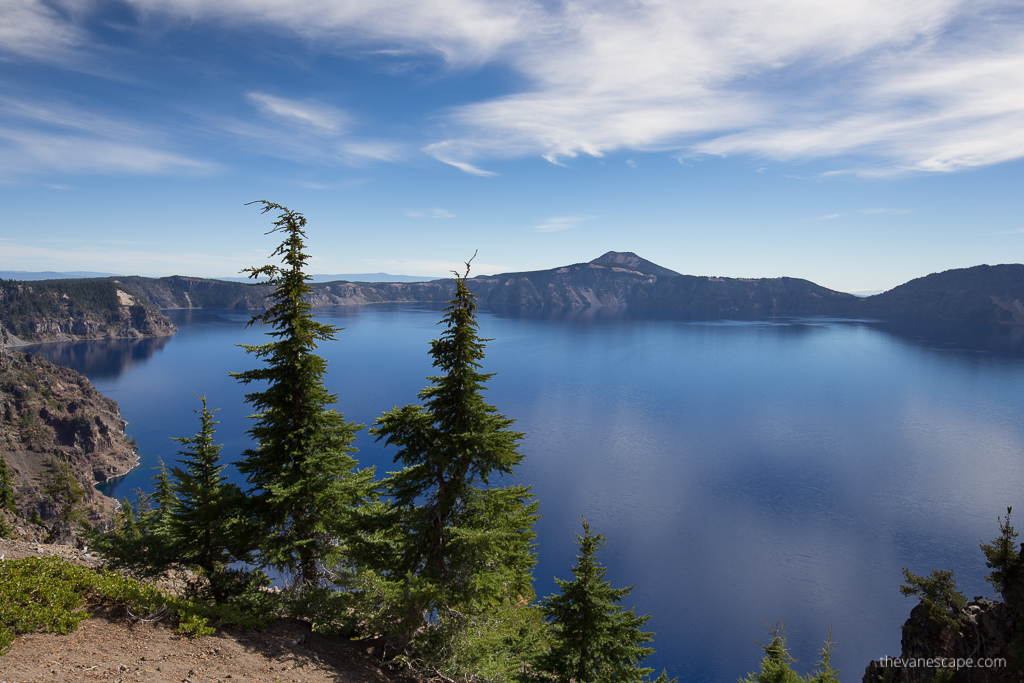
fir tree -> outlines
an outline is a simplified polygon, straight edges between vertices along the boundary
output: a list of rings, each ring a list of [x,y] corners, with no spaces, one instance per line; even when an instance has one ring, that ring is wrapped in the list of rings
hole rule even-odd
[[[171,550],[177,563],[197,567],[210,579],[215,599],[221,601],[225,596],[219,589],[218,576],[234,558],[232,550],[236,548],[235,529],[243,497],[239,488],[227,482],[222,473],[226,466],[219,463],[221,446],[214,443],[214,411],[209,410],[205,396],[202,396],[202,410],[194,410],[200,417],[200,428],[194,437],[179,437],[174,439],[187,447],[178,453],[185,458],[177,461],[183,466],[170,468],[176,480],[174,486],[175,498],[172,503],[168,526]]]
[[[13,489],[13,476],[5,458],[0,455],[0,509],[5,509],[16,513],[16,501]]]
[[[85,516],[80,506],[87,492],[75,476],[69,463],[63,459],[54,459],[49,464],[50,470],[43,491],[47,499],[57,510],[57,521],[65,523],[85,523]]]
[[[768,645],[761,645],[764,655],[759,673],[750,673],[746,679],[740,679],[740,683],[803,683],[803,679],[794,671],[791,665],[796,661],[789,653],[786,644],[785,630],[784,625],[776,624],[770,628],[771,640]],[[823,654],[823,662],[828,671],[832,671],[828,663],[831,657],[831,634]]]
[[[605,579],[606,569],[599,564],[596,552],[606,542],[602,534],[593,535],[587,521],[583,519],[584,536],[576,535],[580,551],[573,571],[575,578],[571,581],[555,579],[562,593],[544,598],[539,604],[552,629],[553,644],[550,650],[537,658],[536,669],[553,675],[560,681],[580,683],[629,683],[645,681],[653,669],[639,664],[655,650],[643,644],[653,640],[654,634],[640,629],[651,619],[651,615],[636,616],[634,609],[626,610],[618,604],[634,587],[615,589]],[[667,675],[664,671],[655,683],[669,683]]]
[[[986,557],[986,565],[993,571],[985,578],[999,594],[1003,594],[1008,579],[1020,576],[1024,571],[1024,563],[1021,559],[1020,550],[1016,541],[1018,534],[1010,523],[1012,507],[1007,507],[1007,514],[1005,518],[997,517],[1000,531],[1000,536],[988,544],[982,542],[980,546]]]
[[[264,564],[296,575],[299,587],[312,587],[321,583],[325,564],[334,560],[339,548],[338,541],[350,525],[354,508],[368,495],[373,470],[356,471],[353,442],[360,427],[327,406],[336,403],[337,395],[328,393],[323,383],[327,362],[313,352],[319,342],[334,340],[338,328],[314,320],[309,303],[303,298],[311,292],[304,269],[308,256],[305,252],[305,217],[280,205],[262,200],[262,212],[279,211],[271,233],[282,232],[285,239],[270,257],[280,256],[282,264],[246,269],[251,278],[268,277],[263,283],[271,285],[270,307],[248,323],[272,326],[268,335],[276,340],[262,345],[244,345],[245,350],[266,363],[262,368],[232,374],[242,383],[267,382],[266,389],[248,394],[245,400],[255,408],[254,425],[249,431],[257,446],[244,452],[238,467],[252,487],[251,515],[260,529],[259,553]]]
[[[456,274],[456,290],[440,323],[446,327],[440,338],[430,343],[434,367],[444,374],[427,378],[432,383],[418,394],[423,405],[411,404],[380,416],[370,433],[399,449],[394,460],[406,466],[383,483],[385,491],[392,497],[399,531],[393,554],[388,558],[392,576],[416,578],[407,582],[405,593],[413,605],[420,596],[419,616],[458,606],[462,613],[478,613],[491,605],[532,595],[530,572],[535,563],[532,547],[537,506],[527,486],[492,487],[492,479],[512,473],[523,457],[516,445],[523,435],[510,429],[513,422],[483,400],[484,384],[494,375],[480,372],[486,340],[479,338],[474,297],[466,285],[470,263],[464,275]]]

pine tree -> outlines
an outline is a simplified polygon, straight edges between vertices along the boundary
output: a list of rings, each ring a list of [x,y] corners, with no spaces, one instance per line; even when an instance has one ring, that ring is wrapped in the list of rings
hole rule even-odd
[[[393,629],[410,633],[429,619],[435,626],[455,612],[469,620],[501,605],[528,603],[533,597],[531,572],[535,562],[532,546],[537,506],[527,486],[494,486],[496,478],[512,474],[523,457],[516,445],[523,435],[510,429],[513,422],[483,400],[486,382],[494,375],[480,372],[486,340],[479,338],[474,297],[466,285],[469,263],[465,275],[456,274],[456,290],[441,322],[446,330],[430,344],[433,364],[442,374],[427,378],[432,383],[418,394],[423,404],[396,408],[378,418],[370,433],[399,449],[394,459],[405,466],[382,484],[392,503],[390,550],[376,553],[380,569],[402,585],[396,590],[406,611]]]
[[[177,462],[184,467],[170,468],[176,480],[174,486],[175,498],[171,506],[169,525],[170,546],[177,563],[198,567],[210,579],[215,599],[219,601],[226,597],[219,588],[218,575],[236,558],[232,551],[237,549],[235,529],[243,499],[240,489],[226,480],[222,473],[226,466],[219,463],[221,446],[214,443],[214,411],[209,410],[205,396],[202,396],[202,410],[194,410],[200,417],[200,428],[195,436],[174,438],[187,448],[178,453],[185,457]]]
[[[16,501],[13,489],[13,476],[4,456],[0,456],[0,509],[5,509],[16,513]]]
[[[249,431],[257,446],[244,452],[238,467],[252,487],[251,515],[260,528],[259,554],[263,563],[294,575],[302,588],[321,584],[325,564],[332,562],[339,550],[338,540],[350,525],[354,509],[367,495],[373,475],[372,469],[358,471],[352,444],[359,426],[327,407],[337,401],[337,395],[328,393],[323,383],[327,361],[313,353],[319,342],[334,340],[338,328],[315,320],[305,296],[312,291],[303,268],[309,257],[305,252],[305,217],[280,205],[262,200],[262,212],[279,211],[271,233],[282,232],[285,239],[270,257],[281,256],[282,266],[272,265],[246,269],[251,278],[268,277],[263,283],[273,287],[268,309],[248,322],[271,326],[272,343],[244,346],[245,350],[266,363],[262,368],[232,374],[242,383],[267,382],[266,389],[248,394],[245,400],[255,408],[254,425]]]
[[[982,542],[980,546],[986,557],[986,565],[993,571],[985,578],[999,594],[1004,593],[1008,579],[1019,578],[1024,571],[1024,563],[1021,558],[1021,550],[1018,546],[1017,541],[1018,534],[1010,523],[1012,507],[1007,507],[1007,514],[1005,518],[997,517],[1000,531],[1000,536],[988,544]]]
[[[580,683],[629,683],[645,681],[653,668],[639,666],[655,650],[643,645],[653,640],[654,634],[640,629],[651,619],[651,615],[636,616],[633,609],[627,610],[617,604],[630,593],[633,587],[615,589],[605,578],[607,569],[600,565],[596,553],[606,542],[602,534],[592,534],[588,522],[583,518],[584,536],[577,535],[579,551],[572,581],[555,579],[562,593],[544,598],[539,604],[552,629],[553,644],[550,650],[536,659],[536,670],[554,675],[560,681]],[[667,675],[664,671],[655,683],[669,683]]]
[[[85,516],[80,506],[87,492],[75,476],[69,463],[63,459],[54,459],[49,464],[50,470],[43,491],[48,501],[57,508],[57,521],[65,523],[85,523]]]
[[[750,674],[744,679],[740,679],[740,683],[803,683],[803,679],[795,672],[791,666],[795,661],[787,649],[784,624],[770,627],[771,640],[768,645],[761,645],[764,655],[759,672]],[[831,635],[822,656],[824,664],[828,671],[832,671],[829,663],[831,656]]]
[[[165,463],[160,458],[157,472],[152,478],[154,490],[152,494],[145,493],[140,489],[136,489],[137,498],[134,506],[126,499],[114,521],[113,528],[106,532],[92,534],[91,543],[99,554],[107,558],[112,569],[125,570],[144,576],[158,576],[179,563],[180,559],[174,547],[171,522],[176,503],[175,488]]]

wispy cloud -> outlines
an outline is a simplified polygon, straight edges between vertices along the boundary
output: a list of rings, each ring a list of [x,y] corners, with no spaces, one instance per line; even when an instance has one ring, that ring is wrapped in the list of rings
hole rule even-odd
[[[903,215],[911,213],[911,209],[891,208],[868,208],[851,212],[841,213],[834,213],[820,216],[810,219],[815,221],[830,220],[846,217],[861,215]]]
[[[456,216],[443,208],[434,208],[425,210],[419,209],[410,209],[405,212],[406,216],[414,218],[453,218]]]
[[[485,166],[492,160],[533,154],[556,163],[581,155],[600,157],[616,150],[671,151],[680,155],[746,155],[782,160],[843,158],[841,171],[880,176],[913,172],[950,172],[1024,157],[1024,16],[1017,0],[853,0],[841,2],[719,0],[715,3],[662,0],[622,3],[594,0],[552,3],[531,0],[246,0],[126,0],[149,25],[183,20],[214,23],[226,31],[255,25],[293,33],[318,48],[356,50],[368,56],[409,59],[440,56],[450,67],[465,69],[497,63],[517,74],[518,90],[447,109],[440,139],[410,142],[438,160],[475,176],[494,176]],[[87,3],[72,13],[71,3],[36,0],[3,0],[4,21],[0,27],[0,59],[23,59],[69,65],[98,46],[79,18],[100,4]],[[247,99],[280,128],[268,127],[275,136],[296,128],[337,143],[310,160],[317,164],[328,158],[395,160],[403,157],[392,144],[341,137],[353,126],[349,114],[316,100],[287,98],[252,90]]]
[[[329,133],[337,133],[341,131],[348,117],[344,112],[337,108],[310,100],[299,101],[287,99],[257,92],[250,92],[245,96],[261,111],[292,123],[299,123],[305,126]]]
[[[88,263],[90,269],[128,274],[165,275],[174,273],[183,274],[193,274],[203,272],[235,272],[252,264],[252,260],[264,256],[256,252],[236,254],[212,255],[207,251],[194,250],[185,245],[156,245],[151,249],[125,249],[109,242],[97,243],[71,241],[54,245],[38,242],[0,238],[4,261],[8,264],[16,263],[24,265],[24,269],[55,270],[80,270],[83,263]]]
[[[34,61],[59,64],[73,68],[80,67],[83,59],[88,60],[90,56],[82,49],[89,44],[89,35],[66,18],[54,8],[39,0],[4,0],[0,5],[3,19],[0,23],[0,61],[15,59],[30,59]]]
[[[577,227],[583,223],[598,218],[597,216],[571,216],[569,217],[552,217],[533,227],[533,230],[537,232],[554,232],[572,229]]]

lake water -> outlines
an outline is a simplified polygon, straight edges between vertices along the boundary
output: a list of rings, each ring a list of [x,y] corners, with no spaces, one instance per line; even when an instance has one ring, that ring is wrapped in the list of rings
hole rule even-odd
[[[481,331],[490,341],[483,369],[495,373],[487,397],[526,434],[518,480],[533,485],[543,517],[538,524],[537,593],[544,596],[556,590],[552,577],[570,579],[580,514],[609,539],[603,557],[615,586],[637,584],[627,603],[651,614],[657,654],[648,663],[684,680],[730,683],[758,667],[769,624],[783,620],[798,672],[809,670],[830,627],[834,631],[835,663],[848,683],[860,680],[870,659],[899,652],[900,628],[915,602],[899,595],[902,566],[920,574],[951,567],[965,595],[992,595],[978,543],[998,535],[996,518],[1009,505],[1024,507],[1024,330],[1017,327],[794,317],[727,319],[652,310],[529,311],[481,310]],[[173,338],[45,345],[33,350],[86,374],[103,393],[117,400],[140,449],[141,467],[106,489],[118,498],[148,484],[158,457],[173,460],[178,446],[169,437],[195,434],[200,393],[219,409],[218,439],[230,459],[248,446],[244,390],[227,375],[255,365],[235,343],[262,343],[266,338],[238,312],[171,311],[180,330]],[[440,309],[424,306],[370,306],[318,312],[323,320],[347,328],[318,351],[330,362],[327,383],[347,418],[367,424],[394,406],[413,402],[431,372],[428,342],[439,334]],[[392,470],[392,455],[362,432],[357,442],[361,464]]]

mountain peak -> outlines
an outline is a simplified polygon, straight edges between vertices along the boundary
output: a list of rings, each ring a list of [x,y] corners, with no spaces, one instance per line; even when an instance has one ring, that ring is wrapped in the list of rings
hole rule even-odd
[[[658,276],[676,276],[680,274],[642,258],[632,252],[623,252],[609,251],[588,263],[598,265],[616,265],[647,274]]]

